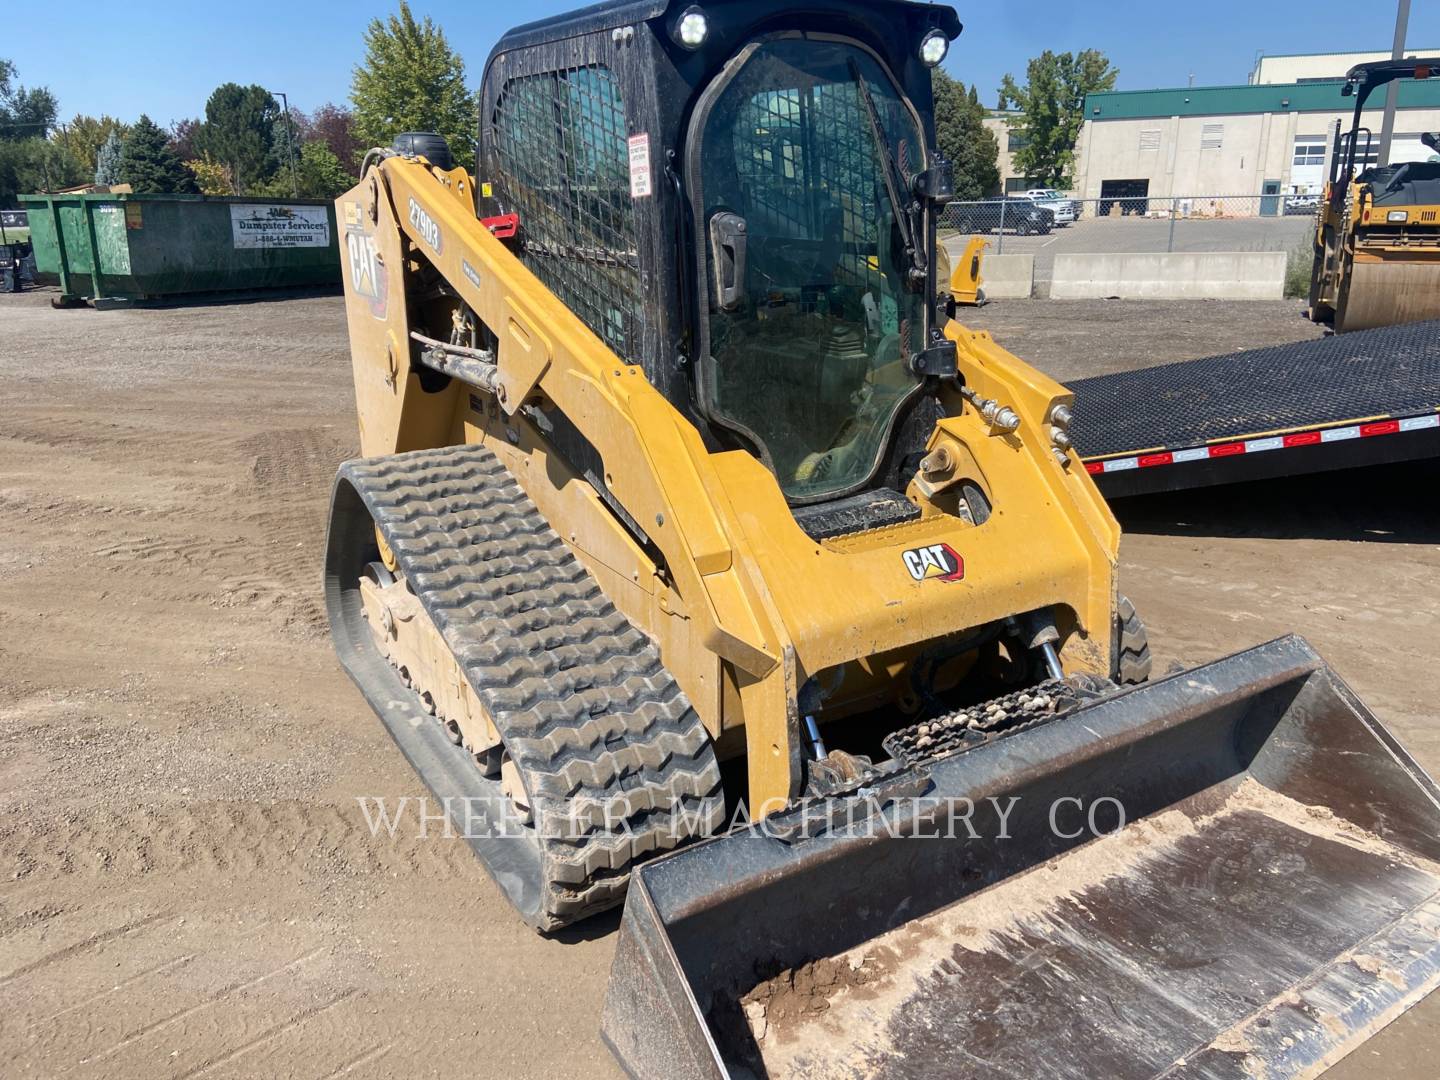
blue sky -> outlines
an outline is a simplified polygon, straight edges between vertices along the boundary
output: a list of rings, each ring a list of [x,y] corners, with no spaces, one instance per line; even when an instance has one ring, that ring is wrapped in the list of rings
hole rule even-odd
[[[292,103],[308,111],[327,101],[347,100],[351,69],[361,55],[361,36],[369,17],[395,10],[388,0],[293,0],[289,3],[254,0],[241,4],[133,2],[118,6],[84,9],[28,7],[21,18],[0,22],[0,55],[14,61],[26,85],[48,85],[59,97],[63,116],[108,113],[130,121],[143,111],[162,124],[201,113],[209,92],[222,82],[258,83],[289,95]],[[993,106],[1000,79],[1007,70],[1021,77],[1028,59],[1043,50],[1103,49],[1120,70],[1120,89],[1184,86],[1193,72],[1197,85],[1244,83],[1258,50],[1273,53],[1389,48],[1393,24],[1393,0],[1311,0],[1286,4],[1233,0],[1172,4],[1149,0],[1024,0],[956,5],[966,28],[945,66],[957,78],[980,85],[983,103]],[[512,24],[580,6],[585,0],[531,0],[515,4],[481,0],[416,0],[413,11],[433,16],[465,58],[472,84],[478,82],[486,55],[497,37]],[[1413,5],[1408,41],[1411,47],[1440,46],[1440,3],[1421,1]],[[1357,24],[1371,28],[1357,37]]]

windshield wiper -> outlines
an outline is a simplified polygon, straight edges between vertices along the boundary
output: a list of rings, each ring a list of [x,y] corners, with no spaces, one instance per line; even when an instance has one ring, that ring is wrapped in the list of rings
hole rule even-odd
[[[865,109],[873,142],[881,158],[884,187],[894,215],[901,230],[902,237],[912,269],[911,276],[924,273],[925,265],[923,254],[915,243],[913,223],[900,198],[901,176],[882,123],[880,115],[858,64],[853,57],[847,62]]]

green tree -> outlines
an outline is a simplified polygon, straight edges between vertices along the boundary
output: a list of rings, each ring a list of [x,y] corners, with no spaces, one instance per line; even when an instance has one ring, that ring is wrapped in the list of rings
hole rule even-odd
[[[192,193],[196,190],[194,178],[175,154],[169,149],[167,134],[147,116],[142,114],[125,138],[121,149],[119,173],[121,182],[129,184],[135,193]]]
[[[299,151],[294,186],[288,169],[280,171],[257,192],[272,198],[285,198],[293,195],[303,198],[333,199],[354,185],[356,180],[322,141],[312,141],[304,144]]]
[[[65,148],[87,172],[94,172],[97,168],[100,151],[112,134],[117,134],[122,140],[128,129],[128,125],[113,117],[105,115],[98,118],[86,115],[77,115],[66,123],[59,125],[51,136],[51,140]]]
[[[333,199],[356,184],[356,179],[324,142],[315,141],[303,144],[299,157],[300,192],[303,197]]]
[[[997,192],[999,186],[998,143],[993,132],[984,126],[985,111],[980,104],[978,92],[973,86],[968,89],[937,67],[931,71],[937,146],[941,154],[950,161],[954,171],[956,199],[968,201],[982,199]]]
[[[8,60],[0,58],[0,207],[10,208],[17,205],[16,196],[25,193],[56,191],[82,182],[86,174],[68,148],[46,139],[58,115],[58,102],[47,88],[26,88],[18,84],[16,67]]]
[[[83,183],[89,176],[64,148],[47,139],[32,137],[22,139],[0,140],[0,209],[18,206],[16,196],[23,193],[52,192]]]
[[[405,0],[401,0],[397,15],[371,21],[365,33],[366,57],[353,71],[351,97],[354,108],[354,129],[363,147],[387,146],[397,133],[408,131],[434,131],[448,139],[457,164],[473,167],[477,117],[476,99],[466,87],[464,61],[450,46],[444,34],[428,16],[418,24]]]
[[[93,175],[95,183],[110,186],[120,183],[123,138],[119,130],[112,130],[106,140],[97,152]]]
[[[280,162],[279,150],[283,147],[283,136],[277,130],[281,115],[279,105],[268,91],[257,85],[243,87],[235,83],[227,83],[217,88],[206,102],[204,122],[194,136],[194,150],[228,169],[238,194],[248,194],[273,176]]]
[[[0,140],[18,140],[36,137],[44,138],[55,125],[59,110],[56,98],[47,88],[27,88],[16,83],[17,70],[10,60],[0,58]]]
[[[1009,73],[1004,77],[1000,95],[1000,108],[1012,104],[1021,112],[1018,120],[1011,121],[1011,130],[1022,136],[1025,145],[1015,153],[1015,165],[1021,173],[1043,185],[1066,188],[1073,185],[1074,150],[1084,119],[1083,107],[1086,94],[1114,89],[1118,72],[1101,51],[1090,49],[1077,53],[1057,53],[1047,50],[1028,64],[1026,85],[1020,87]]]

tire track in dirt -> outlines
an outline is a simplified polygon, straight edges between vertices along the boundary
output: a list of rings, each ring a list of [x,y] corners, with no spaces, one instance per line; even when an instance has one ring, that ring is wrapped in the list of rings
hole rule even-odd
[[[41,956],[8,971],[0,974],[0,990],[4,989],[7,985],[30,974],[66,960],[86,950],[96,948],[110,941],[141,929],[166,917],[167,913],[161,912],[137,919],[112,928],[89,935],[83,939]]]
[[[163,975],[195,959],[195,954],[190,953],[165,961],[126,978],[110,987],[99,991],[72,1003],[57,1011],[32,1020],[22,1028],[22,1033],[27,1033],[40,1026],[52,1023],[80,1010],[90,1008],[100,1001],[129,988],[135,984],[152,977]]]
[[[86,877],[108,881],[152,875],[222,877],[231,882],[280,875],[305,877],[319,873],[344,876],[418,874],[432,880],[460,879],[480,885],[484,873],[456,829],[433,819],[421,835],[417,803],[406,804],[407,816],[393,836],[372,834],[358,805],[349,808],[291,800],[269,805],[245,803],[176,803],[117,813],[110,809],[66,812],[50,820],[9,822],[0,828],[0,865],[12,881],[60,877]],[[430,805],[427,812],[438,815],[439,805]]]
[[[190,1080],[205,1073],[209,1073],[262,1046],[313,1021],[352,998],[359,992],[353,987],[331,998],[323,1004],[302,1010],[297,1015],[274,1026],[221,1056],[178,1075],[174,1080]]]
[[[61,1076],[76,1072],[91,1073],[93,1069],[128,1051],[143,1052],[145,1042],[154,1043],[154,1037],[179,1025],[182,1030],[194,1024],[197,1017],[242,998],[244,994],[278,978],[290,979],[304,966],[326,954],[326,946],[317,946],[262,974],[244,980],[234,980],[219,988],[201,993],[198,1000],[193,1000],[182,1008],[148,1020],[139,1026],[124,1032],[118,1039],[102,1049],[90,1051],[71,1068],[63,1071]],[[210,1023],[212,1040],[208,1045],[209,1049],[216,1047],[215,1029],[221,1023]],[[115,1064],[105,1064],[99,1075],[109,1075]],[[351,988],[344,996],[355,993]]]

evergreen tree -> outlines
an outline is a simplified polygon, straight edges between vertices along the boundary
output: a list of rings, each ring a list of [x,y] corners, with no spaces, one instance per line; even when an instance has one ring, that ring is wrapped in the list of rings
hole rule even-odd
[[[118,130],[112,130],[98,149],[94,174],[94,183],[108,186],[120,183],[121,162],[123,141]]]
[[[124,140],[121,150],[119,172],[120,182],[129,184],[135,193],[192,193],[196,190],[193,176],[169,147],[166,133],[143,113]]]
[[[206,102],[204,122],[193,138],[194,150],[226,168],[239,194],[247,194],[271,178],[283,162],[284,135],[280,130],[281,111],[273,96],[260,85],[243,87],[235,83],[227,83],[217,88]]]
[[[972,86],[968,89],[938,68],[931,70],[937,146],[941,154],[949,160],[954,171],[956,199],[967,201],[982,199],[996,192],[999,186],[998,145],[995,135],[983,124],[985,112],[979,101],[978,91]]]
[[[397,16],[371,20],[365,34],[366,54],[364,62],[353,72],[351,97],[354,108],[354,129],[363,147],[388,146],[396,134],[407,131],[434,131],[447,138],[457,164],[473,168],[477,120],[477,101],[466,87],[464,60],[451,49],[444,34],[428,17],[417,23],[406,0],[401,0]]]

